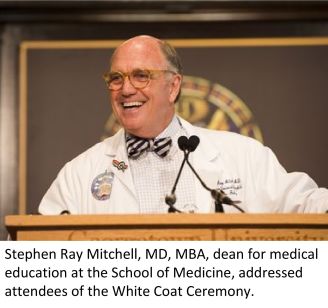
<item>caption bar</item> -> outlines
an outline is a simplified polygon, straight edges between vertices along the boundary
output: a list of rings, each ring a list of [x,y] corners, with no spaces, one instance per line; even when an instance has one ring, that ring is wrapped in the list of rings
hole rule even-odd
[[[1,247],[1,275],[0,300],[4,307],[19,307],[28,301],[35,307],[43,307],[46,302],[48,307],[78,303],[92,305],[109,305],[153,307],[167,307],[168,303],[193,307],[203,304],[215,305],[228,304],[239,304],[247,307],[278,306],[285,307],[289,305],[303,307],[316,303],[317,307],[324,307],[324,297],[328,273],[328,246],[325,242],[108,242],[5,242]]]

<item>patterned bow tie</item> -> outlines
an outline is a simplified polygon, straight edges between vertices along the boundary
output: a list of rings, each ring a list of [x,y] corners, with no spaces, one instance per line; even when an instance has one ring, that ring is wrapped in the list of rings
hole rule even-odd
[[[154,151],[159,157],[163,158],[169,153],[172,143],[172,141],[170,137],[155,139],[145,139],[134,136],[127,136],[126,140],[127,146],[128,157],[134,159],[138,158],[140,155],[146,151]]]

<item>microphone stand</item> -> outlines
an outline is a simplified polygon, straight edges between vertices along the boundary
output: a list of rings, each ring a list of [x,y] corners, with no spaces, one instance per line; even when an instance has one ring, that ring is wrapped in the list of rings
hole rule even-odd
[[[184,158],[182,162],[175,181],[172,189],[170,195],[166,195],[165,199],[165,203],[169,206],[168,212],[171,213],[176,213],[174,212],[183,213],[173,205],[176,203],[176,198],[175,191],[182,172],[184,166],[186,161],[188,161],[189,152],[188,145],[188,138],[185,136],[181,136],[178,141],[179,148],[184,152]]]
[[[186,158],[187,156],[185,151],[185,155],[181,165],[176,179],[172,189],[171,192],[171,194],[166,196],[165,199],[166,204],[170,207],[169,208],[168,212],[170,213],[179,212],[177,213],[182,213],[180,210],[173,206],[176,202],[176,198],[175,191],[183,168],[186,161]]]

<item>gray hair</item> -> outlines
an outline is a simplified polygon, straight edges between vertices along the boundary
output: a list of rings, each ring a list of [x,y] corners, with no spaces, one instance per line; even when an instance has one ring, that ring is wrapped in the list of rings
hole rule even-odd
[[[181,61],[179,56],[176,51],[174,47],[169,44],[169,43],[165,41],[159,40],[159,42],[160,48],[163,53],[165,57],[168,62],[177,73],[182,75],[183,74],[183,70]]]
[[[183,74],[183,69],[181,61],[179,56],[174,47],[167,42],[162,40],[158,40],[160,48],[168,63],[172,68],[175,71],[182,76]],[[178,101],[181,95],[181,88],[180,86],[179,92],[175,100],[175,104]]]

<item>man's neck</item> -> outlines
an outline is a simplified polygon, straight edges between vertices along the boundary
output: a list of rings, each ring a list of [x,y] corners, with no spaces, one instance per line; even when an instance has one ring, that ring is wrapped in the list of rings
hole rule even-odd
[[[176,115],[174,114],[171,119],[168,123],[161,131],[153,133],[141,133],[143,132],[138,133],[132,132],[125,130],[126,135],[129,135],[138,137],[144,139],[155,139],[159,137],[167,137],[167,136],[166,132],[170,130],[169,128],[176,122],[179,123],[179,122]]]

